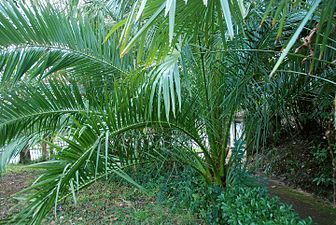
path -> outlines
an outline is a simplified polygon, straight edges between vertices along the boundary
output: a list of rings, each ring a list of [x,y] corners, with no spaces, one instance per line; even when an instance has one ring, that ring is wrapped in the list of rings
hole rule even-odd
[[[289,187],[280,182],[273,180],[269,180],[268,187],[269,187],[269,191],[272,196],[277,196],[284,202],[293,206],[294,210],[299,214],[301,218],[307,218],[309,215],[317,225],[336,225],[336,209],[332,208],[332,206],[321,200],[307,193]]]

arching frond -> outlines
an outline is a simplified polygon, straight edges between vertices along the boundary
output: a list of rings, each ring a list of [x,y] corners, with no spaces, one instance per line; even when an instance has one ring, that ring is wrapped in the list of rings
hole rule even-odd
[[[132,67],[129,60],[126,58],[122,60],[118,57],[117,44],[111,39],[108,43],[102,44],[103,40],[106,35],[105,26],[102,20],[95,21],[83,15],[78,15],[79,18],[74,18],[67,16],[66,12],[61,12],[49,6],[38,2],[38,5],[30,6],[22,4],[18,7],[5,1],[0,4],[0,33],[1,37],[0,44],[0,77],[3,82],[11,81],[15,82],[24,78],[29,79],[37,78],[42,79],[56,72],[67,73],[71,72],[78,76],[85,76],[89,78],[93,76],[108,77],[119,77],[127,73],[127,70]]]
[[[217,1],[210,0],[206,1],[197,0],[193,1],[173,0],[159,0],[151,1],[141,0],[132,5],[132,9],[129,13],[126,19],[113,27],[110,33],[111,34],[121,26],[123,26],[121,37],[121,55],[125,55],[132,47],[138,44],[142,49],[145,44],[146,56],[149,55],[147,62],[152,62],[154,55],[159,59],[164,58],[171,49],[180,39],[187,40],[193,39],[196,43],[201,33],[207,43],[212,33],[217,32],[221,32],[222,42],[226,42],[226,39],[232,38],[236,32],[234,27],[240,27],[242,19],[246,16],[247,8],[242,1],[229,1],[225,0]],[[143,51],[137,53],[142,55]],[[160,53],[157,53],[158,49],[160,49]]]

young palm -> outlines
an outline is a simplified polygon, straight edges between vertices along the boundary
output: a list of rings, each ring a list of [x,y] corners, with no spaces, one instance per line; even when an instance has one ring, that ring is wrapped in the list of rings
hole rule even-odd
[[[27,191],[26,202],[31,203],[12,222],[38,225],[53,206],[57,210],[57,203],[68,196],[72,196],[75,203],[77,191],[98,179],[106,177],[110,174],[116,174],[137,185],[122,169],[138,164],[150,162],[161,157],[151,144],[151,132],[162,133],[164,137],[175,140],[168,148],[170,155],[179,161],[190,165],[202,175],[207,182],[225,187],[233,180],[230,164],[225,164],[229,126],[236,111],[259,108],[267,87],[267,79],[280,46],[272,45],[278,31],[267,21],[259,30],[260,14],[256,5],[250,5],[250,9],[240,1],[188,1],[167,1],[159,0],[148,2],[142,0],[126,4],[109,20],[100,14],[88,18],[84,7],[82,12],[74,10],[61,12],[50,5],[36,4],[30,7],[5,3],[0,4],[1,59],[0,63],[2,87],[0,94],[0,138],[0,144],[6,150],[0,155],[5,162],[14,154],[47,134],[61,136],[68,146],[60,148],[50,143],[57,151],[52,160],[35,165],[46,170]],[[296,30],[289,26],[284,26],[283,41],[290,40],[290,34]],[[293,25],[301,23],[302,16],[289,22]],[[125,20],[117,21],[123,13],[128,16]],[[115,24],[109,35],[107,25]],[[247,133],[253,134],[253,130],[248,128]],[[253,105],[254,99],[261,100]],[[245,17],[250,19],[243,23]]]

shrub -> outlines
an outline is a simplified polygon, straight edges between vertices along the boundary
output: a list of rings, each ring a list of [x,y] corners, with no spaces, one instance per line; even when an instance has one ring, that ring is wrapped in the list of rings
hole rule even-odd
[[[292,210],[290,206],[280,202],[278,198],[270,197],[268,195],[266,189],[259,187],[233,187],[226,189],[228,190],[217,197],[217,207],[219,207],[221,211],[220,216],[217,221],[223,224],[238,225],[242,224],[247,225],[302,225],[312,224],[311,218],[303,220]]]
[[[300,219],[296,212],[289,206],[283,203],[277,198],[269,196],[266,188],[258,186],[257,181],[251,182],[254,178],[249,176],[247,172],[236,175],[241,178],[234,181],[232,185],[226,188],[225,190],[221,187],[204,183],[203,178],[190,167],[177,165],[171,166],[165,166],[162,170],[151,173],[145,165],[134,174],[137,181],[150,189],[156,189],[156,203],[168,206],[173,210],[189,210],[208,224],[239,225],[304,225],[313,224],[310,218],[304,220]]]

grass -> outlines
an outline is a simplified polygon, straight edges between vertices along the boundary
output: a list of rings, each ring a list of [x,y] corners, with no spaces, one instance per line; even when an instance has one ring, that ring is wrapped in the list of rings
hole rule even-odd
[[[74,224],[78,225],[85,224],[156,224],[202,224],[202,221],[199,220],[185,209],[172,209],[167,206],[156,201],[156,194],[157,190],[153,189],[146,192],[142,192],[136,188],[123,182],[117,182],[99,181],[94,184],[80,193],[77,200],[77,205],[73,204],[71,198],[58,206],[56,219],[54,215],[50,215],[45,221],[44,224]]]
[[[144,192],[125,182],[115,179],[112,181],[99,181],[80,192],[77,197],[77,205],[73,204],[71,197],[60,203],[57,208],[56,218],[52,211],[42,224],[64,225],[110,224],[187,224],[205,224],[202,220],[198,219],[189,210],[179,207],[173,208],[169,206],[167,202],[158,199],[158,195],[160,188],[155,183],[149,183],[146,185],[147,191]],[[17,211],[8,212],[8,209],[18,203],[13,197],[13,194],[25,187],[35,179],[39,172],[24,165],[11,165],[8,166],[0,184],[7,188],[3,191],[6,196],[1,196],[2,203],[0,209],[3,218]],[[22,185],[17,186],[18,183]]]
[[[28,165],[24,164],[9,164],[6,168],[4,174],[4,175],[8,175],[10,173],[19,173],[31,171],[36,171],[36,169],[32,168],[31,169]]]

